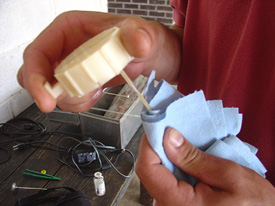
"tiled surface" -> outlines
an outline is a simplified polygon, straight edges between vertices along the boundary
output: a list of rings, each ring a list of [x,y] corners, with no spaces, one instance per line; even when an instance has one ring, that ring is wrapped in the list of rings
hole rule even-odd
[[[33,104],[33,100],[32,99],[26,90],[22,89],[21,91],[16,94],[16,96],[9,101],[9,106],[13,117],[15,117],[32,104]]]
[[[6,102],[0,105],[0,123],[3,123],[12,118],[12,114],[9,107],[9,103],[7,100]]]
[[[1,7],[0,20],[1,24],[0,29],[0,52],[17,46],[27,41],[36,37],[42,29],[46,27],[54,17],[54,9],[53,5],[52,0],[45,0],[41,1],[33,0],[5,0],[1,2]]]
[[[0,53],[0,63],[1,61],[0,68],[0,83],[1,87],[0,98],[0,105],[4,102],[9,99],[17,93],[21,88],[19,84],[17,82],[17,74],[18,70],[22,64],[23,63],[22,54],[25,48],[29,42],[28,43],[22,44],[19,46],[14,47],[4,52]]]
[[[77,0],[79,1],[71,0],[58,0],[54,1],[55,6],[57,15],[65,11],[74,10],[83,10],[94,11],[98,11],[107,12],[107,0]]]
[[[20,91],[16,93],[16,94],[6,101],[0,104],[0,123],[3,123],[15,117],[27,108],[33,103],[33,101],[29,94],[23,89],[20,90]]]

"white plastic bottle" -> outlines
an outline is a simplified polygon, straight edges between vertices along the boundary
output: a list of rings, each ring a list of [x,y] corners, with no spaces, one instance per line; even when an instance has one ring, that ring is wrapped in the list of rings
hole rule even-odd
[[[104,195],[106,191],[105,186],[104,177],[103,177],[101,172],[96,172],[94,175],[93,181],[94,180],[95,191],[97,196],[102,196]]]

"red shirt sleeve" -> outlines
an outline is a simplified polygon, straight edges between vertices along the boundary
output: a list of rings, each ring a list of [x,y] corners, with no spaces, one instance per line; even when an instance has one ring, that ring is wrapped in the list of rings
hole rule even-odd
[[[173,18],[177,26],[182,27],[184,27],[185,21],[186,12],[187,4],[187,0],[171,0],[170,2],[171,6],[173,9]]]

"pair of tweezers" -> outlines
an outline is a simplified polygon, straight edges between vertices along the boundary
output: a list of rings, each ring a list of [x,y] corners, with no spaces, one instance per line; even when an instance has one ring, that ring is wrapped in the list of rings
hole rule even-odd
[[[35,171],[27,169],[24,169],[26,170],[22,173],[25,175],[28,175],[41,178],[45,179],[56,180],[61,180],[61,178],[53,176],[54,175],[44,174],[40,172]]]

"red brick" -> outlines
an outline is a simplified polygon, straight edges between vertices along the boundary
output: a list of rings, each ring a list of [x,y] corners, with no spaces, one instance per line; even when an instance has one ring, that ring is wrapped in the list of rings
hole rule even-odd
[[[114,13],[115,15],[116,11],[117,10],[110,8],[108,8],[108,12],[110,13]]]
[[[125,9],[117,9],[117,13],[120,14],[131,14],[131,10]]]
[[[130,3],[132,1],[130,0],[116,0],[116,2],[125,2]]]
[[[173,13],[172,12],[170,13],[166,13],[166,15],[164,15],[168,18],[171,18],[172,20]]]
[[[160,11],[172,11],[172,8],[169,6],[157,6],[157,10]]]
[[[147,10],[154,10],[155,11],[156,10],[156,6],[152,5],[140,5],[140,9]]]
[[[108,7],[111,8],[123,8],[123,4],[121,3],[108,3]]]
[[[165,5],[166,4],[166,0],[149,0],[149,4],[153,4],[151,5],[158,4]]]
[[[164,17],[165,15],[165,13],[161,12],[156,12],[150,11],[149,15],[152,16],[160,17]]]
[[[133,14],[136,15],[143,16],[147,16],[148,15],[148,11],[140,10],[133,10]]]
[[[138,4],[124,4],[124,8],[131,9],[138,9]]]
[[[133,3],[148,3],[148,1],[146,0],[132,0]]]

